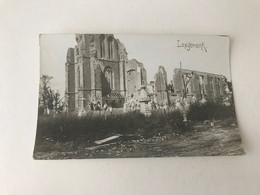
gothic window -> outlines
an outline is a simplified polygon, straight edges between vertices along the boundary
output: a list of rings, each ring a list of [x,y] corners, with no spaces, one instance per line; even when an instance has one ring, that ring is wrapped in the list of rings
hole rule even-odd
[[[205,93],[204,86],[204,82],[203,81],[204,77],[200,75],[199,78],[199,79],[200,93],[203,99]]]
[[[133,69],[129,70],[127,72],[127,78],[128,92],[129,94],[133,93],[136,93],[136,77],[137,79],[136,71]]]
[[[217,92],[220,93],[220,78],[217,78]]]
[[[78,88],[80,88],[80,70],[79,66],[77,71],[78,83]]]
[[[105,56],[105,37],[106,36],[102,35],[100,37],[100,54],[101,58],[104,58]]]
[[[143,75],[141,73],[141,85],[145,85],[145,80],[143,79]]]
[[[191,94],[191,84],[190,79],[191,81],[192,75],[190,74],[184,74],[183,77],[184,88],[186,95],[189,94]]]
[[[115,39],[113,42],[113,51],[114,51],[113,55],[114,53],[113,57],[115,58],[119,57],[117,56],[118,50],[118,43]]]
[[[127,75],[128,73],[128,80],[130,81],[135,80],[135,74],[136,76],[135,71],[134,69],[130,69],[132,70],[128,70]]]
[[[113,89],[113,78],[114,80],[113,76],[113,72],[111,67],[107,66],[104,71],[105,77],[106,78],[108,83],[109,83],[110,89]]]
[[[210,88],[213,92],[214,89],[213,86],[213,78],[211,76],[209,79]]]
[[[108,53],[109,59],[113,59],[113,39],[114,38],[110,37],[108,39]]]

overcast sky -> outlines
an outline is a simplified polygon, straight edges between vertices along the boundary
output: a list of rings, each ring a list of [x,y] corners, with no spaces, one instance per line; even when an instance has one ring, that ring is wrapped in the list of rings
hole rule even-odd
[[[169,35],[119,35],[115,34],[115,38],[118,38],[125,45],[128,55],[129,60],[131,59],[135,59],[144,64],[145,68],[146,68],[148,81],[154,80],[154,76],[159,66],[164,66],[167,72],[168,81],[172,80],[174,68],[180,68],[180,62],[182,62],[182,68],[224,75],[230,80],[229,51],[229,41],[227,37],[219,36],[191,36]],[[62,96],[64,95],[65,85],[65,72],[66,52],[69,47],[74,47],[76,43],[74,34],[49,34],[40,36],[40,74],[46,74],[53,77],[52,84],[52,88],[59,90]],[[182,43],[186,44],[187,43],[201,44],[202,47],[196,48],[181,47]]]

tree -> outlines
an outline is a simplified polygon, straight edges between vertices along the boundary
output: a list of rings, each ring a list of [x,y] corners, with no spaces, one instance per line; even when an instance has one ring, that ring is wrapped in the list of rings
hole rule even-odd
[[[51,89],[50,85],[50,81],[54,78],[53,77],[46,75],[41,75],[40,81],[39,100],[39,111],[40,113],[44,113],[46,114],[48,110],[58,111],[58,112],[62,111],[61,101],[62,99],[60,96],[60,95],[59,91],[55,91]]]

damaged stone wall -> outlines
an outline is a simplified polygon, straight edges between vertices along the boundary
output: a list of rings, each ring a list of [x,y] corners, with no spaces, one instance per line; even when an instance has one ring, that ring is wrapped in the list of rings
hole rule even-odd
[[[128,60],[127,52],[123,43],[114,38],[114,34],[75,34],[76,44],[74,48],[69,48],[67,52],[66,68],[66,79],[65,83],[66,87],[65,94],[66,105],[69,111],[78,111],[84,109],[89,109],[89,102],[100,102],[101,106],[106,103],[115,107],[123,107],[125,103],[129,103],[128,98],[137,102],[140,98],[141,88],[144,87],[151,101],[160,106],[172,105],[176,103],[176,99],[186,98],[198,101],[203,99],[216,101],[225,98],[226,94],[226,82],[224,76],[220,75],[190,70],[176,68],[174,71],[173,82],[170,90],[167,84],[167,74],[163,66],[159,66],[158,70],[154,78],[154,82],[147,84],[147,74],[143,64],[134,59]]]
[[[140,95],[141,87],[144,86],[146,87],[147,85],[147,78],[146,71],[143,64],[134,59],[133,59],[129,61],[128,62],[125,67],[126,69],[126,80],[127,96],[132,96],[138,99],[138,98]]]
[[[222,100],[225,96],[226,94],[225,89],[226,85],[224,76],[210,73],[196,71],[192,70],[182,69],[177,68],[175,69],[174,70],[174,90],[176,95],[187,98],[191,98],[192,97],[197,99],[195,100],[199,100],[204,99],[210,101],[215,101]]]
[[[67,54],[65,68],[65,75],[66,73],[65,80],[65,95],[66,109],[68,109],[68,111],[72,111],[75,110],[75,96],[76,92],[75,85],[75,71],[74,54],[74,50],[73,48],[69,48],[67,51]]]
[[[154,89],[157,96],[156,95],[157,104],[161,106],[168,105],[169,101],[167,87],[167,74],[164,67],[163,66],[159,66],[157,73],[155,74],[154,81]]]

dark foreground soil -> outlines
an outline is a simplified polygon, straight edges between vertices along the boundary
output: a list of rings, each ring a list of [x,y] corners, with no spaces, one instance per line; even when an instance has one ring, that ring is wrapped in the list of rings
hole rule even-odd
[[[74,145],[74,142],[55,142],[49,138],[46,138],[44,142],[36,144],[34,154],[34,159],[75,159],[98,158],[114,158],[137,157],[160,157],[183,156],[207,156],[230,155],[240,155],[245,153],[242,144],[238,129],[236,124],[231,124],[226,121],[205,121],[205,122],[194,124],[192,130],[184,133],[169,133],[162,135],[158,135],[145,139],[138,135],[128,136],[122,136],[118,139],[100,145],[87,143],[89,142]]]

